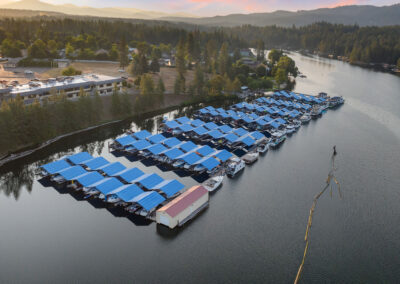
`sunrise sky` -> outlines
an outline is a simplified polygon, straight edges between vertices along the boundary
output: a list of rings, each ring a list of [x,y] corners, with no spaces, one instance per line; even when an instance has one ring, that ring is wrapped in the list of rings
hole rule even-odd
[[[201,16],[223,15],[233,13],[241,13],[268,12],[276,10],[289,10],[293,11],[300,10],[306,10],[324,7],[333,7],[345,5],[374,5],[378,6],[389,5],[399,3],[399,0],[41,0],[44,2],[55,4],[63,4],[68,3],[78,5],[84,5],[96,7],[105,7],[114,6],[129,7],[147,10],[170,12],[181,12],[192,13]],[[0,0],[0,3],[11,2],[11,0]]]

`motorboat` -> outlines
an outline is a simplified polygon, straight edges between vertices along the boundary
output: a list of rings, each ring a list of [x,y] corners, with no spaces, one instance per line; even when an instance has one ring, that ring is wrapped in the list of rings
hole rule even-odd
[[[269,144],[270,143],[267,142],[263,143],[259,145],[258,144],[257,151],[262,154],[263,154],[267,152],[268,152],[269,148]]]
[[[211,192],[217,189],[221,186],[222,186],[223,180],[224,180],[224,176],[222,175],[218,175],[220,176],[216,176],[212,177],[204,182],[203,185],[209,192]]]
[[[304,114],[300,117],[300,121],[303,125],[304,124],[308,123],[311,119],[311,115],[310,115],[306,113]]]
[[[276,147],[282,143],[286,140],[286,135],[284,135],[277,133],[273,133],[272,136],[271,145],[270,143],[271,147]]]
[[[226,170],[227,175],[232,178],[233,177],[235,176],[241,171],[245,168],[245,162],[241,159],[237,157],[234,157],[230,159],[227,165]]]
[[[242,157],[242,160],[247,164],[251,164],[255,163],[258,160],[259,156],[259,152],[257,151],[253,151],[255,152],[250,152],[246,154]]]

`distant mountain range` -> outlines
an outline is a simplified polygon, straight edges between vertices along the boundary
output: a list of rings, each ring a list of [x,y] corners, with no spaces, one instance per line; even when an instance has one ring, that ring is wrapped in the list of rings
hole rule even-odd
[[[181,18],[179,17],[191,18],[195,18],[194,15],[183,13],[176,13],[172,14],[154,11],[141,10],[133,8],[117,7],[97,8],[86,6],[78,6],[70,4],[59,5],[55,5],[37,0],[20,0],[22,1],[11,2],[0,6],[1,9],[8,9],[29,10],[47,12],[53,12],[71,15],[86,16],[121,18],[146,19],[156,19],[164,17]]]
[[[288,11],[277,11],[269,13],[235,14],[224,16],[220,16],[192,19],[194,18],[178,18],[168,17],[163,19],[171,21],[183,22],[200,25],[215,26],[222,26],[229,27],[248,24],[256,26],[268,26],[272,25],[283,26],[293,26],[291,25],[302,26],[323,21],[331,23],[336,23],[350,25],[357,24],[361,26],[377,26],[400,25],[400,3],[395,5],[379,7],[373,6],[344,6],[333,8],[324,8],[313,10],[292,12]]]
[[[272,25],[283,26],[302,26],[322,21],[350,25],[357,24],[361,26],[377,26],[400,25],[400,4],[382,7],[363,5],[344,6],[333,8],[324,8],[313,10],[292,12],[288,11],[277,11],[268,13],[234,14],[224,16],[206,17],[200,18],[193,15],[182,13],[171,14],[154,11],[148,11],[131,8],[116,7],[98,8],[68,4],[60,5],[55,5],[43,2],[39,0],[20,0],[22,1],[12,2],[0,6],[0,17],[24,17],[43,16],[64,17],[70,15],[132,19],[153,20],[159,20],[180,23],[184,23],[205,26],[222,26],[227,27],[238,26],[248,24],[256,26],[268,26]]]

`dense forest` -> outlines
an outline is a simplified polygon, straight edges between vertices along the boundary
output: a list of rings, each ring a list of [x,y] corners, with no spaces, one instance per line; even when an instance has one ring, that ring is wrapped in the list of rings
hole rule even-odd
[[[190,33],[194,31],[195,40],[200,46],[204,46],[211,40],[216,42],[219,48],[225,41],[228,45],[230,51],[239,48],[254,46],[257,41],[262,40],[267,48],[282,48],[294,50],[300,49],[319,52],[326,55],[345,56],[354,62],[396,64],[400,56],[400,26],[372,27],[360,27],[356,25],[348,26],[338,24],[318,23],[302,27],[295,27],[287,28],[274,26],[260,27],[247,25],[231,28],[209,28],[186,25],[180,26],[172,24],[154,24],[136,23],[120,20],[94,19],[88,20],[67,18],[63,19],[50,18],[32,19],[6,19],[0,20],[0,38],[2,55],[8,57],[19,57],[21,48],[28,48],[30,57],[39,58],[55,58],[60,56],[59,50],[65,49],[67,56],[83,59],[116,60],[117,54],[117,44],[124,38],[129,46],[134,47],[138,41],[158,45],[162,43],[176,46],[181,38],[185,38]],[[95,54],[98,49],[105,49],[108,54],[101,53]]]
[[[226,31],[244,40],[251,42],[259,38],[263,39],[267,48],[281,48],[295,50],[300,50],[300,49],[319,52],[324,55],[345,56],[349,58],[351,62],[376,63],[384,63],[395,64],[400,58],[400,26],[372,27],[347,26],[338,24],[316,23],[311,25],[297,28],[296,27],[286,28],[274,26],[263,27],[247,26],[226,29]]]

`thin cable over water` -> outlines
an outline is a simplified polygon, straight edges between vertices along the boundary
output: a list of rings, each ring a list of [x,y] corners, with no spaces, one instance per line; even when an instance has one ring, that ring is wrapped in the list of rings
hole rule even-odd
[[[333,187],[332,180],[336,184],[340,198],[342,199],[342,194],[340,184],[335,176],[335,172],[338,168],[335,168],[335,158],[337,154],[336,150],[336,146],[333,146],[333,152],[331,158],[331,165],[332,163],[331,169],[328,174],[328,176],[326,180],[326,184],[322,191],[315,195],[313,201],[310,211],[307,224],[305,236],[305,241],[306,243],[302,260],[297,273],[294,283],[296,284],[298,283],[303,270],[303,268],[307,253],[309,244],[309,238],[310,230],[312,223],[313,214],[318,200],[326,190],[330,186],[330,194],[332,198],[332,193]]]

